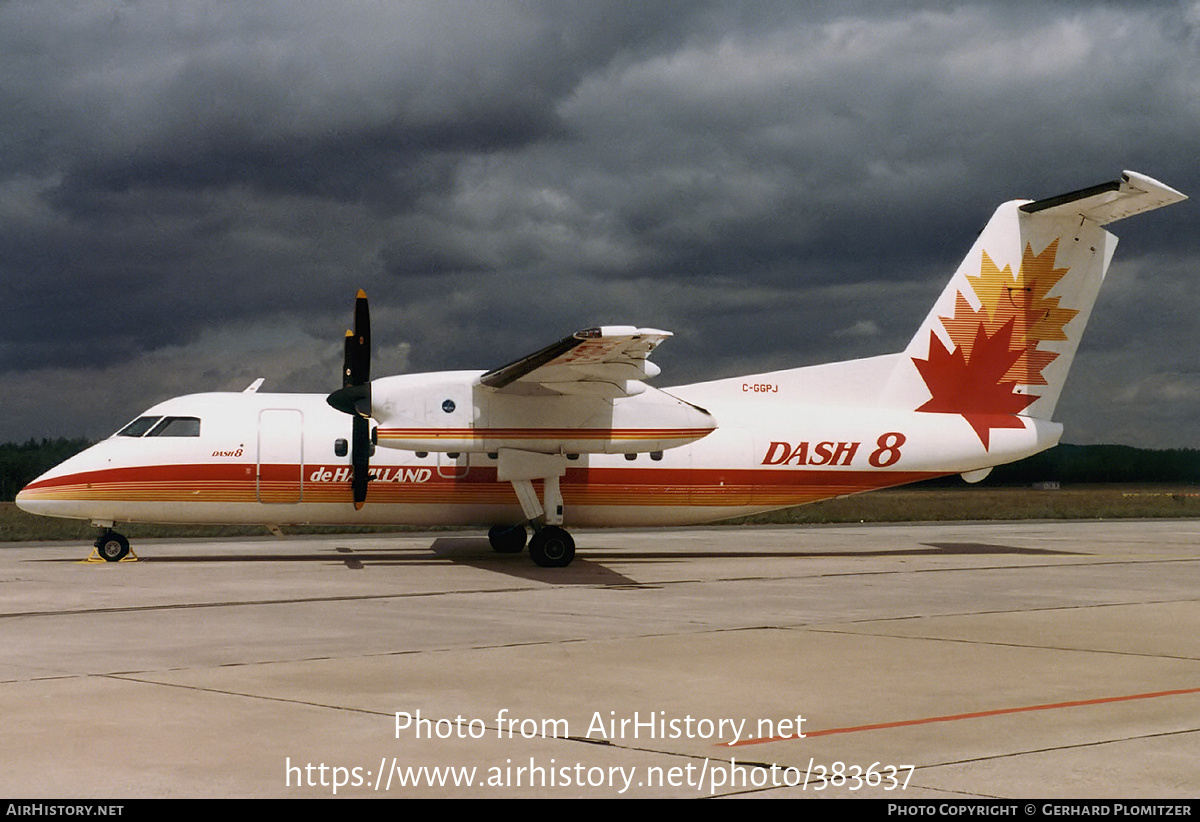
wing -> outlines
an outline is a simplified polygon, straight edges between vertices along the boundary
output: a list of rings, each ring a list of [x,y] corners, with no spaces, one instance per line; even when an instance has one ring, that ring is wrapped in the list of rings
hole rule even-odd
[[[498,391],[524,394],[550,392],[612,399],[640,394],[645,390],[642,380],[658,375],[661,370],[646,358],[671,333],[661,330],[628,326],[604,326],[582,330],[534,353],[480,376],[480,383]]]

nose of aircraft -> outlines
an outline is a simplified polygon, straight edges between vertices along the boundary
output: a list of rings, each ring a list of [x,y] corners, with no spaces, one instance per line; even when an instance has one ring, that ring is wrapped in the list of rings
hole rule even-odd
[[[86,470],[86,459],[83,455],[92,449],[87,449],[45,472],[31,481],[15,495],[15,502],[18,508],[28,513],[46,516],[82,516],[74,511],[73,507],[79,503],[79,495],[71,492],[81,488],[72,477]]]
[[[40,514],[44,513],[44,500],[39,500],[35,488],[41,479],[47,475],[43,475],[18,492],[15,497],[15,502],[18,508],[28,513],[35,514]]]

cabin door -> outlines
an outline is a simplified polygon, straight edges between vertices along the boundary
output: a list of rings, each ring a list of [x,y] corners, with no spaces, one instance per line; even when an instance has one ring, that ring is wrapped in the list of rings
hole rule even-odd
[[[302,439],[303,423],[302,411],[291,409],[267,409],[260,412],[259,419],[257,479],[257,497],[260,502],[274,504],[300,503],[302,497],[303,455]]]

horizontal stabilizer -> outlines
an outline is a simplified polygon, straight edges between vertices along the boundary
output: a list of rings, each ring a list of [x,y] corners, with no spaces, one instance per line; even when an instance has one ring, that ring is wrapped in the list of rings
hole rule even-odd
[[[1082,217],[1102,225],[1188,199],[1185,195],[1147,176],[1126,170],[1120,179],[1061,195],[1027,203],[1019,207],[1025,213],[1053,217]]]

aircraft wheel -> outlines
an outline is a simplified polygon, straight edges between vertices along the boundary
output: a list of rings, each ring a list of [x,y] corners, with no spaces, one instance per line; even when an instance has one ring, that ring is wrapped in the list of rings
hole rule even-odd
[[[524,525],[495,525],[489,529],[488,538],[493,550],[499,553],[518,553],[524,549],[527,539],[527,533]]]
[[[570,564],[574,557],[575,547],[573,539],[567,531],[557,526],[547,526],[536,532],[529,542],[529,554],[536,564],[542,567],[565,567]]]
[[[130,548],[128,540],[122,535],[113,531],[106,531],[94,544],[100,556],[107,562],[117,562],[128,555]]]

